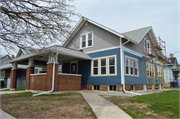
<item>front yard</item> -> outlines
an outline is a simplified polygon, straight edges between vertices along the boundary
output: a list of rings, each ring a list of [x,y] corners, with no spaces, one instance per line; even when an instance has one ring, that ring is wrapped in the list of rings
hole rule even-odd
[[[7,94],[1,95],[1,109],[8,113],[17,118],[96,118],[92,110],[83,97],[78,93],[72,93],[48,95],[43,95],[35,97],[32,97],[33,93],[27,92],[23,93],[13,94]]]
[[[103,97],[121,108],[122,109],[133,118],[179,118],[179,91],[177,90],[173,90],[171,91],[165,91],[161,93],[156,93],[148,95],[137,96],[130,98],[125,98],[114,96],[101,96]]]

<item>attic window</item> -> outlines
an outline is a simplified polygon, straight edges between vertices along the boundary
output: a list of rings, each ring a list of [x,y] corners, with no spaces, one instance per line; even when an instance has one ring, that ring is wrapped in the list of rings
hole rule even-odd
[[[169,60],[169,63],[171,63],[171,60]]]
[[[80,43],[81,49],[89,47],[92,47],[93,45],[93,32],[88,32],[90,33],[86,33],[82,35],[81,35],[80,39],[81,37],[80,41],[82,41]]]

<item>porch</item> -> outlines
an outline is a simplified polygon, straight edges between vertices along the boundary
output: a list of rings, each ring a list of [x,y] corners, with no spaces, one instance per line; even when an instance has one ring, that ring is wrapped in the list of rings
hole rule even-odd
[[[81,88],[81,74],[78,74],[78,66],[77,62],[79,61],[86,60],[91,60],[91,57],[90,57],[81,51],[66,48],[59,46],[53,46],[41,51],[37,51],[34,53],[27,54],[13,60],[8,63],[12,63],[13,69],[12,67],[11,74],[11,81],[10,90],[16,90],[16,86],[17,76],[16,72],[17,68],[17,64],[21,64],[28,65],[27,67],[26,74],[26,91],[48,91],[52,89],[52,87],[54,87],[54,91],[69,91],[80,90]],[[67,73],[61,73],[67,71],[63,71],[64,68],[62,68],[63,63],[67,63],[68,62],[75,62],[70,64],[70,67],[66,68],[71,70]],[[40,67],[42,68],[42,72],[38,74],[34,74],[34,67]],[[63,70],[61,72],[60,69],[62,69]]]

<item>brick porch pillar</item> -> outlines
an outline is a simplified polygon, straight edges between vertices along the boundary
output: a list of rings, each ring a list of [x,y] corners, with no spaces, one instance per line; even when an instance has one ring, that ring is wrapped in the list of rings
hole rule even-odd
[[[30,74],[33,74],[34,72],[34,59],[33,58],[29,58],[28,63],[28,65],[26,71],[26,91],[29,91],[30,89]]]
[[[53,71],[53,67],[54,57],[55,53],[51,53],[50,52],[49,57],[47,64],[47,73],[46,88],[45,87],[46,91],[48,91],[52,89],[52,81]],[[55,71],[54,84],[56,83],[56,80],[58,76],[58,68],[59,64],[58,61],[58,57],[55,57],[55,64],[56,62],[55,67]],[[55,85],[54,88],[55,90]]]
[[[10,89],[11,91],[15,91],[16,89],[17,75],[17,63],[15,62],[12,63],[11,76]]]
[[[33,74],[34,72],[34,67],[27,67],[26,72],[26,91],[30,90],[30,74]]]

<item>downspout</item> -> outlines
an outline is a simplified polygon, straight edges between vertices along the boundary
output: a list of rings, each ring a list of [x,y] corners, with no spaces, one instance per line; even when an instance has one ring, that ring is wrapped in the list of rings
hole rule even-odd
[[[127,43],[129,42],[129,38],[127,42],[126,40],[126,42],[122,44],[122,40],[120,36],[120,49],[121,63],[121,82],[123,85],[123,91],[129,93],[131,93],[137,95],[141,95],[141,94],[128,91],[125,90],[125,78],[124,65],[124,50],[123,46]]]
[[[54,84],[55,70],[55,59],[58,54],[57,52],[56,54],[53,58],[53,69],[52,82],[52,89],[49,91],[36,94],[32,95],[35,96],[42,95],[43,94],[50,93],[54,91]]]

